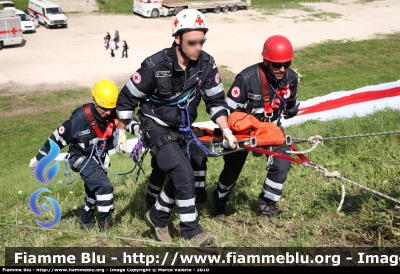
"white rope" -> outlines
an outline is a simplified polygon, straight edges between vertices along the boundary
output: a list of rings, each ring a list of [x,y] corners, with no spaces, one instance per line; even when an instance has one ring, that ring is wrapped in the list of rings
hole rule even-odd
[[[343,180],[355,185],[361,188],[371,192],[377,195],[385,198],[394,202],[400,205],[400,201],[389,196],[381,193],[377,191],[362,185],[343,177],[342,177],[338,171],[329,172],[326,168],[322,167],[322,166],[311,163],[312,164],[304,164],[304,165],[315,169],[320,172],[324,173],[324,176],[328,178],[338,178],[340,181],[342,185],[342,190],[341,201],[337,210],[337,212],[340,210],[343,204],[344,199],[345,195],[345,187],[343,181]]]
[[[286,151],[287,153],[296,154],[305,154],[312,151],[313,150],[321,143],[322,143],[323,137],[318,135],[314,136],[309,137],[308,142],[313,145],[310,149],[302,151],[294,151],[290,150]]]
[[[127,240],[139,242],[143,242],[157,244],[173,246],[178,246],[175,244],[165,242],[153,241],[149,240],[145,240],[134,238],[121,237],[117,236],[113,236],[105,234],[101,234],[99,235],[94,235],[97,237],[101,236],[102,237],[106,236],[104,237],[115,239]],[[0,225],[13,226],[25,228],[35,229],[39,229],[43,231],[52,231],[66,233],[73,233],[81,235],[89,235],[87,234],[82,232],[78,232],[73,230],[68,231],[64,231],[55,229],[47,228],[46,229],[41,227],[29,226],[13,224],[5,223],[0,223]]]

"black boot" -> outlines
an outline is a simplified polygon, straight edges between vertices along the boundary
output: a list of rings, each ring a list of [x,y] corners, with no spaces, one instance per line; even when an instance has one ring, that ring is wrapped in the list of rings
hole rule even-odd
[[[213,211],[212,213],[215,218],[221,221],[224,221],[226,218],[226,208],[225,210],[226,203],[220,203],[214,200]]]
[[[107,230],[109,230],[113,228],[113,222],[111,221],[101,221],[103,222],[99,222],[99,227],[100,231],[104,231],[103,232]]]
[[[90,222],[84,223],[81,221],[79,223],[81,229],[84,230],[90,230],[94,229],[94,222]]]
[[[275,205],[275,204],[266,205],[264,204],[260,204],[258,208],[258,213],[262,216],[270,218],[271,217],[277,217],[281,215],[282,214],[282,210],[278,209]]]

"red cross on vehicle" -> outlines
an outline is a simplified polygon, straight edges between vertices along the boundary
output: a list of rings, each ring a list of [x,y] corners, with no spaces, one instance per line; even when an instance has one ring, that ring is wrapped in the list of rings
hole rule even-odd
[[[204,22],[198,14],[196,21],[195,19],[195,23],[198,23],[200,27]]]
[[[15,28],[14,26],[13,29],[9,32],[11,32],[14,34],[12,35],[16,35],[16,32],[18,32]]]
[[[177,27],[177,26],[179,22],[180,21],[176,18],[174,22],[174,26]]]

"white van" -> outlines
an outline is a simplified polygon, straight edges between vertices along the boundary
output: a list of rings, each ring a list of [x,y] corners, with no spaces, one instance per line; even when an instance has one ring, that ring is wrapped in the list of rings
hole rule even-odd
[[[29,13],[37,18],[40,24],[41,24],[48,28],[55,26],[67,27],[67,19],[62,10],[60,6],[56,4],[46,0],[29,0],[28,9]]]
[[[16,10],[8,9],[4,10],[0,10],[0,50],[2,50],[4,46],[21,44],[23,41],[23,37],[21,25],[21,17],[16,15]]]

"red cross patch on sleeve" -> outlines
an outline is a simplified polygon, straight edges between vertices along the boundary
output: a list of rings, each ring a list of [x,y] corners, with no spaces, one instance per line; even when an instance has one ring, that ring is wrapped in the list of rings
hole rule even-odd
[[[58,130],[59,134],[63,134],[65,131],[65,130],[64,126],[60,126]]]
[[[220,82],[220,76],[218,72],[215,76],[215,80],[216,84],[219,84]]]
[[[137,72],[135,72],[132,77],[133,82],[137,84],[139,84],[141,81],[141,75]]]
[[[237,86],[236,86],[232,88],[231,93],[231,94],[233,98],[238,98],[240,95],[240,88]]]

